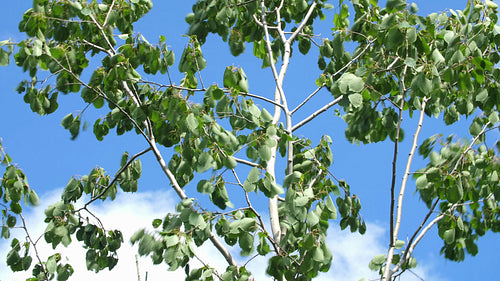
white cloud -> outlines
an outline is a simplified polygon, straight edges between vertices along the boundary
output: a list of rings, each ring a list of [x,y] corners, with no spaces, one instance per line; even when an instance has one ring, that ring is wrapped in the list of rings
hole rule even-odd
[[[136,259],[136,247],[132,247],[128,241],[131,235],[138,229],[151,226],[151,221],[155,218],[161,218],[168,212],[173,210],[175,205],[175,195],[170,192],[148,192],[118,195],[115,201],[93,206],[92,210],[101,220],[107,229],[119,229],[123,232],[125,242],[119,252],[119,263],[113,271],[104,270],[98,274],[85,270],[85,250],[76,243],[72,243],[69,248],[59,247],[56,250],[69,259],[75,270],[71,280],[137,280]],[[377,254],[385,253],[386,231],[376,224],[368,224],[368,232],[364,235],[352,234],[348,231],[340,231],[337,226],[331,228],[327,240],[333,252],[334,258],[330,272],[321,275],[317,280],[322,281],[330,280],[355,281],[365,278],[367,280],[377,280],[377,274],[369,270],[368,263]],[[185,276],[182,269],[170,273],[166,264],[158,265],[153,265],[149,257],[139,257],[139,268],[142,281],[147,271],[148,280],[184,280]],[[226,267],[225,261],[210,244],[206,242],[206,246],[199,248],[197,254],[199,258],[221,271]],[[40,206],[36,211],[26,216],[31,233],[42,234],[45,227],[43,223],[45,206]],[[418,268],[413,271],[417,274],[405,273],[400,280],[406,281],[435,280],[443,280],[431,278],[428,273],[433,271],[432,264],[419,264]],[[259,257],[249,262],[247,269],[255,274],[255,280],[270,280],[265,274],[267,263],[266,258]],[[27,278],[29,273],[11,273],[4,263],[0,263],[0,281],[21,281]],[[57,202],[60,192],[52,192],[53,195],[44,196],[40,202]],[[40,248],[41,256],[45,259],[54,251],[49,247],[43,244]],[[4,258],[10,246],[3,240],[0,245],[0,257]],[[237,249],[231,249],[235,256],[239,256]],[[198,261],[192,266],[201,266]],[[246,259],[238,258],[242,263]],[[22,237],[20,231],[17,236]]]

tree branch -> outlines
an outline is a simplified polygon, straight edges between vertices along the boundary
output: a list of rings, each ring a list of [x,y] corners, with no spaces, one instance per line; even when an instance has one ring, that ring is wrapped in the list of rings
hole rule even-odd
[[[247,165],[253,167],[258,167],[259,165],[253,162],[243,159],[235,157],[234,157],[236,161],[236,162]]]
[[[422,109],[420,115],[418,124],[414,136],[411,149],[408,158],[401,186],[400,192],[398,198],[397,210],[393,235],[390,242],[384,274],[381,280],[389,281],[391,276],[391,266],[395,248],[394,245],[397,238],[401,222],[402,214],[402,207],[406,186],[410,172],[411,164],[417,147],[418,139],[422,126],[425,113],[425,108],[429,98],[424,97],[422,103]]]
[[[487,126],[491,125],[490,124],[489,120],[483,127],[480,133],[475,137],[467,148],[461,155],[459,159],[457,161],[453,169],[450,173],[451,174],[453,174],[457,169],[460,163],[467,153],[472,147],[479,138],[479,137],[485,133]]]
[[[133,162],[136,159],[141,156],[150,151],[152,151],[151,150],[150,146],[142,151],[132,156],[125,165],[120,168],[116,173],[113,179],[101,193],[94,197],[89,201],[83,207],[78,210],[76,210],[76,212],[81,211],[79,210],[84,209],[91,204],[102,197],[109,189],[110,187],[114,185],[119,178],[119,177]]]
[[[327,104],[306,118],[295,125],[293,126],[291,131],[293,132],[309,122],[315,118],[319,115],[327,110],[331,107],[335,105],[341,101],[343,97],[343,95],[341,96]]]
[[[305,99],[295,108],[290,112],[292,115],[305,104],[315,95],[325,86],[325,83],[324,83],[319,87]]]
[[[401,99],[401,103],[399,107],[399,114],[395,140],[394,143],[394,147],[392,167],[391,191],[390,212],[390,227],[389,246],[393,248],[395,241],[393,238],[394,236],[394,215],[395,193],[395,189],[397,170],[397,161],[399,141],[400,134],[403,117],[402,115],[405,101],[405,96],[406,92],[405,81],[407,67],[405,66],[401,80],[403,94]]]
[[[317,2],[313,2],[304,18],[297,29],[295,31],[288,39],[287,42],[291,44],[303,29],[313,12],[317,4]]]

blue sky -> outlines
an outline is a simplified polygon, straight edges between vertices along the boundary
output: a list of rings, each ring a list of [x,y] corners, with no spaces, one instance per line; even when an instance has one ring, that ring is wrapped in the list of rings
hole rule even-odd
[[[118,168],[121,155],[125,150],[134,153],[144,149],[145,145],[140,137],[130,134],[118,138],[111,133],[101,142],[97,141],[90,130],[82,132],[75,141],[71,141],[69,133],[60,126],[60,121],[64,115],[81,110],[84,106],[77,94],[59,95],[60,108],[54,114],[41,117],[31,111],[14,89],[19,82],[28,77],[18,67],[0,67],[0,136],[7,151],[25,172],[31,185],[48,204],[57,201],[58,191],[65,186],[71,176],[87,174],[95,165],[103,167],[111,174]],[[336,255],[331,273],[322,277],[331,280],[357,280],[362,277],[373,278],[376,274],[370,273],[367,267],[368,261],[375,255],[385,252],[388,234],[388,199],[392,153],[392,143],[373,144],[361,146],[350,144],[343,138],[345,126],[340,118],[333,116],[332,109],[296,133],[312,138],[314,144],[324,134],[332,135],[334,159],[333,173],[349,183],[352,191],[361,198],[363,216],[370,226],[365,238],[338,231],[332,221],[331,246]],[[488,234],[479,241],[479,254],[475,257],[467,256],[465,262],[459,263],[444,260],[439,254],[442,243],[434,229],[421,243],[415,253],[419,266],[414,272],[424,280],[496,280],[500,273],[500,268],[495,265],[500,257],[500,240],[498,235]],[[163,216],[175,203],[169,198],[174,196],[168,189],[168,185],[150,154],[142,158],[143,172],[139,193],[134,196],[128,194],[119,197],[112,207],[98,206],[98,211],[113,225],[134,229],[149,225],[152,219]],[[247,52],[237,58],[231,57],[228,45],[211,35],[202,50],[209,65],[202,73],[205,85],[215,82],[220,84],[224,68],[229,65],[242,66],[248,76],[251,91],[269,97],[274,90],[272,77],[269,69],[260,69],[261,62],[254,58],[251,53],[252,46],[247,44]],[[155,42],[159,35],[165,35],[178,60],[188,40],[183,35],[187,29],[184,19],[194,1],[162,1],[156,0],[152,12],[136,25],[135,31],[139,31],[151,42]],[[303,56],[295,51],[285,82],[285,87],[292,109],[304,97],[316,89],[314,82],[320,73],[316,66],[316,55]],[[23,39],[24,35],[17,33],[17,25],[22,16],[22,12],[30,7],[31,1],[8,1],[3,5],[4,15],[0,19],[0,41],[11,37],[14,41]],[[412,182],[404,206],[405,215],[400,240],[412,235],[413,230],[426,212],[426,208],[411,191],[415,187]],[[468,128],[460,123],[443,129],[441,120],[426,118],[420,140],[438,133],[446,135],[454,133],[462,137],[468,137]],[[462,9],[468,1],[464,0],[432,1],[416,0],[422,14],[443,11],[447,8]],[[332,97],[327,91],[321,91],[316,98],[296,115],[305,117]],[[405,125],[406,135],[400,155],[407,155],[411,137],[416,126],[416,120],[407,120]],[[333,18],[333,13],[328,13],[327,18],[318,29],[324,37],[331,37],[329,31]],[[43,210],[43,205],[28,216],[34,227],[40,234],[44,227],[35,223]],[[14,278],[0,262],[0,280],[23,280],[17,274]],[[150,271],[149,280],[158,280],[152,276],[164,274],[164,267],[159,274],[148,266],[146,260],[141,260],[144,269]],[[134,276],[126,272],[132,267],[125,265],[111,276]],[[94,110],[87,113],[87,120],[92,124],[94,119],[104,113]],[[420,280],[410,273],[406,273],[400,280]],[[120,255],[134,263],[132,251]],[[413,171],[423,166],[423,161],[415,161],[412,167]],[[4,255],[7,244],[0,240],[0,254]],[[93,280],[106,280],[110,275],[106,273]],[[201,249],[205,256],[210,256],[210,249]],[[400,157],[399,168],[405,164],[405,157]],[[180,75],[174,74],[173,81],[180,81]],[[254,265],[257,270],[263,260]],[[78,251],[74,246],[70,251]],[[329,1],[335,5],[338,1]],[[167,77],[156,77],[161,80]]]

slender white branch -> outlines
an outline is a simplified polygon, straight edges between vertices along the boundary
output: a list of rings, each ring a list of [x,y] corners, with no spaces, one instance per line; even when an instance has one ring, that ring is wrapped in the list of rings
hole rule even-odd
[[[276,87],[274,98],[275,103],[281,104],[281,96],[284,96],[282,86],[282,80],[279,79],[279,75],[276,69],[272,50],[270,37],[265,16],[266,7],[263,0],[261,2],[261,19],[265,34],[265,38],[270,64],[274,79],[275,79]],[[279,244],[281,236],[281,232],[279,220],[279,216],[276,196],[269,199],[269,212],[270,216],[271,230],[273,235],[273,239]],[[268,171],[275,180],[275,170],[274,170],[276,159],[276,152],[277,148],[273,147],[270,161],[268,161]],[[280,118],[281,112],[281,107],[275,105],[273,120],[273,124],[277,124]]]
[[[418,143],[418,138],[422,127],[423,121],[425,114],[425,108],[429,98],[424,97],[422,103],[422,109],[420,113],[419,121],[414,135],[411,149],[408,158],[406,165],[405,171],[403,177],[400,192],[398,198],[394,230],[392,240],[389,247],[386,264],[382,280],[389,281],[391,277],[391,268],[395,247],[395,243],[397,239],[401,223],[402,215],[403,200],[408,179],[410,172],[411,165]]]
[[[258,164],[255,163],[247,160],[235,157],[234,157],[236,161],[236,162],[247,165],[253,167],[258,167]]]
[[[315,95],[326,85],[324,83],[319,87],[305,99],[295,108],[289,113],[293,114],[304,105]]]
[[[420,241],[431,228],[442,219],[446,216],[444,214],[440,214],[425,227],[424,227],[420,233],[409,247],[407,250],[407,254],[405,254],[405,256],[410,257],[412,254],[415,248]],[[392,269],[390,275],[394,274],[396,272],[400,269],[403,264],[407,262],[407,259],[401,259],[399,263]]]
[[[479,138],[481,136],[485,133],[486,129],[490,124],[489,120],[483,127],[480,133],[475,137],[467,148],[461,155],[457,162],[456,163],[453,169],[450,173],[451,174],[455,172],[460,164],[460,163],[465,156]]]
[[[310,7],[306,15],[302,21],[299,26],[295,31],[288,39],[287,41],[291,44],[300,33],[303,29],[309,19],[317,4],[318,3],[314,2],[313,3]]]
[[[360,53],[353,58],[344,66],[332,75],[332,77],[334,77],[341,73],[343,71],[353,63],[366,52],[371,45],[375,40],[372,40],[371,42],[370,40]]]
[[[344,95],[342,95],[324,106],[309,116],[292,127],[292,132],[296,130],[309,122],[319,115],[327,110],[331,107],[338,103],[342,100],[343,96]]]

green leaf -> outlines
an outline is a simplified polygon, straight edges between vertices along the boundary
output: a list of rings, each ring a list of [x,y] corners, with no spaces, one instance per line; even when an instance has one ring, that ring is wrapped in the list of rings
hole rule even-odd
[[[358,93],[362,91],[364,87],[364,83],[362,79],[354,74],[350,73],[345,73],[338,79],[339,87],[340,91],[344,94],[348,93],[348,89],[349,91]]]
[[[477,101],[483,103],[487,100],[489,95],[488,96],[488,92],[486,88],[485,90],[484,88],[482,89],[476,94],[475,99]]]
[[[227,156],[229,157],[225,157],[223,161],[224,166],[229,169],[234,169],[237,165],[236,159],[232,156]]]
[[[421,73],[416,76],[415,77],[412,82],[412,87],[418,89],[425,95],[429,94],[432,90],[432,82],[428,79],[427,79],[423,73]]]
[[[388,0],[386,4],[387,9],[390,10],[394,10],[392,9],[398,10],[396,11],[403,10],[406,6],[406,1],[404,0]]]
[[[55,273],[57,268],[57,263],[54,255],[52,256],[50,256],[47,261],[46,264],[47,271],[50,273]]]
[[[315,226],[319,223],[320,219],[316,213],[316,212],[313,211],[308,213],[306,219],[306,223],[307,223],[310,228],[311,226],[311,228]]]
[[[401,249],[405,244],[405,241],[399,240],[397,240],[394,246],[396,250],[397,249]]]
[[[272,155],[270,147],[266,145],[261,145],[258,149],[258,154],[262,161],[266,161],[266,162],[270,160]]]
[[[437,63],[442,63],[446,60],[445,59],[438,49],[436,49],[438,48],[434,49],[431,56],[433,60]]]
[[[315,249],[314,247],[312,259],[317,262],[324,262],[325,259],[324,254],[322,248],[318,247],[316,247]]]
[[[477,136],[481,133],[482,129],[482,125],[480,124],[480,120],[479,118],[475,118],[469,129],[470,134],[473,136]]]
[[[193,113],[190,113],[186,118],[186,120],[187,126],[190,132],[196,135],[198,134],[198,130],[199,122],[197,118],[195,117]]]
[[[204,151],[200,154],[198,160],[196,169],[198,173],[202,173],[212,168],[213,166],[213,159],[211,155],[208,152]]]
[[[253,167],[250,171],[248,175],[247,180],[248,181],[251,183],[254,183],[258,181],[260,173],[258,168],[257,167]]]
[[[328,195],[325,200],[325,205],[328,210],[330,213],[330,219],[336,220],[337,218],[337,210],[330,195]]]
[[[286,176],[284,180],[284,187],[288,187],[295,183],[297,183],[300,179],[302,175],[302,173],[297,171],[294,171],[294,172]]]
[[[9,53],[8,53],[4,50],[0,48],[0,66],[7,66],[9,63]]]
[[[455,240],[455,230],[453,227],[452,229],[448,229],[444,231],[443,236],[443,238],[446,244],[452,244]]]
[[[446,189],[446,199],[451,203],[456,203],[463,199],[464,193],[461,181],[459,178],[456,182],[457,183],[450,186]]]
[[[354,93],[349,95],[348,98],[351,104],[356,108],[360,107],[363,103],[363,99],[362,95],[358,93]]]
[[[197,191],[201,193],[207,194],[211,194],[213,192],[214,188],[214,187],[211,181],[205,180],[200,180],[197,185]]]
[[[370,261],[369,266],[369,268],[373,271],[378,271],[385,262],[386,260],[386,256],[385,254],[381,254],[376,256]]]

